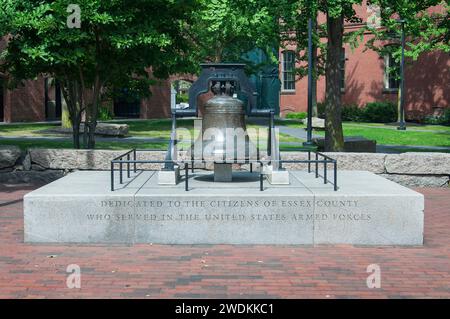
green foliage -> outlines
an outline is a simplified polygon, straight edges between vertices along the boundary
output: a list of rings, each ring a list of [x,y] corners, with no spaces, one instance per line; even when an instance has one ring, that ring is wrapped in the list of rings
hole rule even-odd
[[[204,62],[242,62],[251,63],[244,56],[244,54],[257,48],[261,49],[272,60],[277,60],[272,49],[278,46],[275,41],[277,38],[277,20],[273,10],[274,5],[273,1],[267,0],[200,0],[200,9],[193,13],[193,24],[186,27],[186,32],[193,44],[195,48],[190,54],[193,60]]]
[[[287,119],[305,119],[307,117],[307,113],[305,112],[289,112],[291,113],[287,113],[286,116]]]
[[[353,104],[349,105],[343,105],[342,110],[342,121],[350,121],[359,122],[364,121],[364,109],[360,108],[357,104]]]
[[[399,22],[399,16],[404,22],[404,26],[406,38],[405,56],[415,60],[423,53],[437,50],[441,50],[445,52],[450,52],[450,21],[448,17],[450,6],[448,1],[436,0],[406,1],[378,0],[371,0],[373,4],[380,6],[381,20],[383,28],[369,30],[375,35],[367,42],[367,47],[383,54],[388,50],[392,50],[389,46],[385,46],[386,43],[399,43],[401,36],[401,25]],[[396,46],[393,54],[397,61],[400,61],[401,51],[401,46]],[[439,11],[435,10],[428,10],[432,7],[441,5],[443,10]]]
[[[101,121],[106,121],[111,120],[113,119],[113,115],[110,110],[109,108],[105,107],[101,107],[99,108],[99,112],[98,119]]]
[[[182,103],[188,103],[189,101],[189,95],[186,93],[177,93],[176,98],[176,102],[177,104]]]
[[[386,123],[395,122],[397,118],[397,107],[394,103],[390,102],[372,102],[366,104],[363,108],[355,104],[347,105],[343,105],[341,111],[341,117],[342,121],[362,122],[373,123]],[[325,118],[326,113],[325,109],[326,103],[317,103],[318,109],[318,116],[321,118]]]
[[[367,103],[362,113],[362,120],[365,122],[386,123],[395,122],[397,119],[397,107],[395,103],[389,102],[370,102],[372,103]]]
[[[441,125],[450,125],[450,109],[445,109],[444,113],[442,115],[438,116],[432,116],[434,115],[426,116],[424,119],[424,123],[428,124]]]

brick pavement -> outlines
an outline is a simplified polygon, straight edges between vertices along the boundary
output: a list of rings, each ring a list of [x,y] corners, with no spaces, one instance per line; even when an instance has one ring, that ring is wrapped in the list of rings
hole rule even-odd
[[[425,225],[425,245],[421,247],[366,247],[347,245],[311,246],[205,245],[189,246],[139,244],[131,246],[119,245],[48,245],[23,243],[23,227],[22,196],[37,186],[13,186],[0,185],[0,298],[257,298],[418,298],[435,297],[450,298],[450,189],[419,189],[426,196]],[[369,289],[366,285],[366,266],[376,263],[381,267],[381,289]],[[81,289],[70,289],[66,287],[66,267],[70,264],[78,264],[81,268]]]

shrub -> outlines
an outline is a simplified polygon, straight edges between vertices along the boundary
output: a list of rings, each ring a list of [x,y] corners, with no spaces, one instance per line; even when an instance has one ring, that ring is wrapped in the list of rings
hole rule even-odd
[[[395,122],[397,119],[397,107],[394,103],[390,102],[374,102],[370,103],[367,103],[364,108],[360,108],[357,104],[343,105],[342,108],[342,120],[345,121],[368,122],[373,122],[384,123]],[[318,117],[325,118],[325,102],[317,103]]]
[[[100,107],[99,109],[98,120],[103,121],[112,120],[113,118],[113,114],[112,116],[110,109],[106,107]]]
[[[362,117],[363,112],[364,111],[355,104],[351,104],[349,105],[343,105],[342,108],[342,120],[345,121],[362,121],[363,115]],[[317,105],[318,117],[324,119],[325,117],[325,109],[326,105],[325,102],[318,102]]]
[[[450,109],[448,108],[444,111],[443,118],[443,124],[448,125],[450,125]]]
[[[442,115],[438,116],[432,116],[434,115],[426,116],[424,119],[424,123],[426,124],[445,125],[450,125],[450,109],[446,109]]]
[[[365,122],[386,123],[395,122],[397,119],[397,107],[394,103],[390,102],[373,102],[371,103],[367,103],[362,113],[362,120]]]
[[[364,109],[360,108],[357,104],[352,104],[348,105],[343,105],[342,110],[342,121],[350,121],[359,122],[364,120]]]
[[[307,117],[307,113],[305,112],[293,112],[286,114],[286,118],[289,119],[305,119]]]
[[[189,95],[186,93],[178,93],[176,96],[176,102],[177,104],[184,103],[188,103],[189,101]]]

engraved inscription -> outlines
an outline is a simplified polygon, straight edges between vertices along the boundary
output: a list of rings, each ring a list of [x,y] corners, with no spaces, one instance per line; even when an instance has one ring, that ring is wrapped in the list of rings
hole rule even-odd
[[[108,221],[119,222],[132,220],[150,222],[194,222],[199,221],[216,222],[311,222],[315,220],[322,221],[365,222],[369,222],[372,218],[370,214],[358,212],[348,212],[353,208],[360,208],[357,200],[272,200],[262,199],[260,200],[136,200],[103,200],[98,203],[100,207],[114,209],[115,212],[99,214],[86,214],[88,221]],[[342,208],[343,213],[312,213],[314,207],[321,208]],[[140,208],[139,213],[117,213],[122,208],[134,208]],[[250,209],[250,212],[242,213],[242,209]]]

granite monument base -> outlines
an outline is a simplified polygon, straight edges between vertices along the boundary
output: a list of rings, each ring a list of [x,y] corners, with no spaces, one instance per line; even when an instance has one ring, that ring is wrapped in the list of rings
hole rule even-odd
[[[164,170],[158,171],[158,184],[163,185],[177,185],[180,179],[180,169],[178,165],[175,165],[174,169],[172,170]]]
[[[339,171],[338,176],[339,191],[335,192],[331,184],[325,184],[321,178],[316,179],[314,174],[301,171],[290,171],[290,185],[274,185],[264,182],[264,191],[259,191],[259,173],[233,172],[233,182],[214,183],[214,175],[197,169],[189,178],[189,191],[185,191],[184,175],[178,185],[158,185],[158,172],[144,171],[135,173],[121,185],[116,180],[117,190],[110,191],[110,173],[106,171],[82,171],[76,172],[29,193],[24,196],[24,240],[29,243],[122,243],[197,244],[308,244],[409,245],[423,245],[424,199],[423,195],[369,172],[363,171]]]

